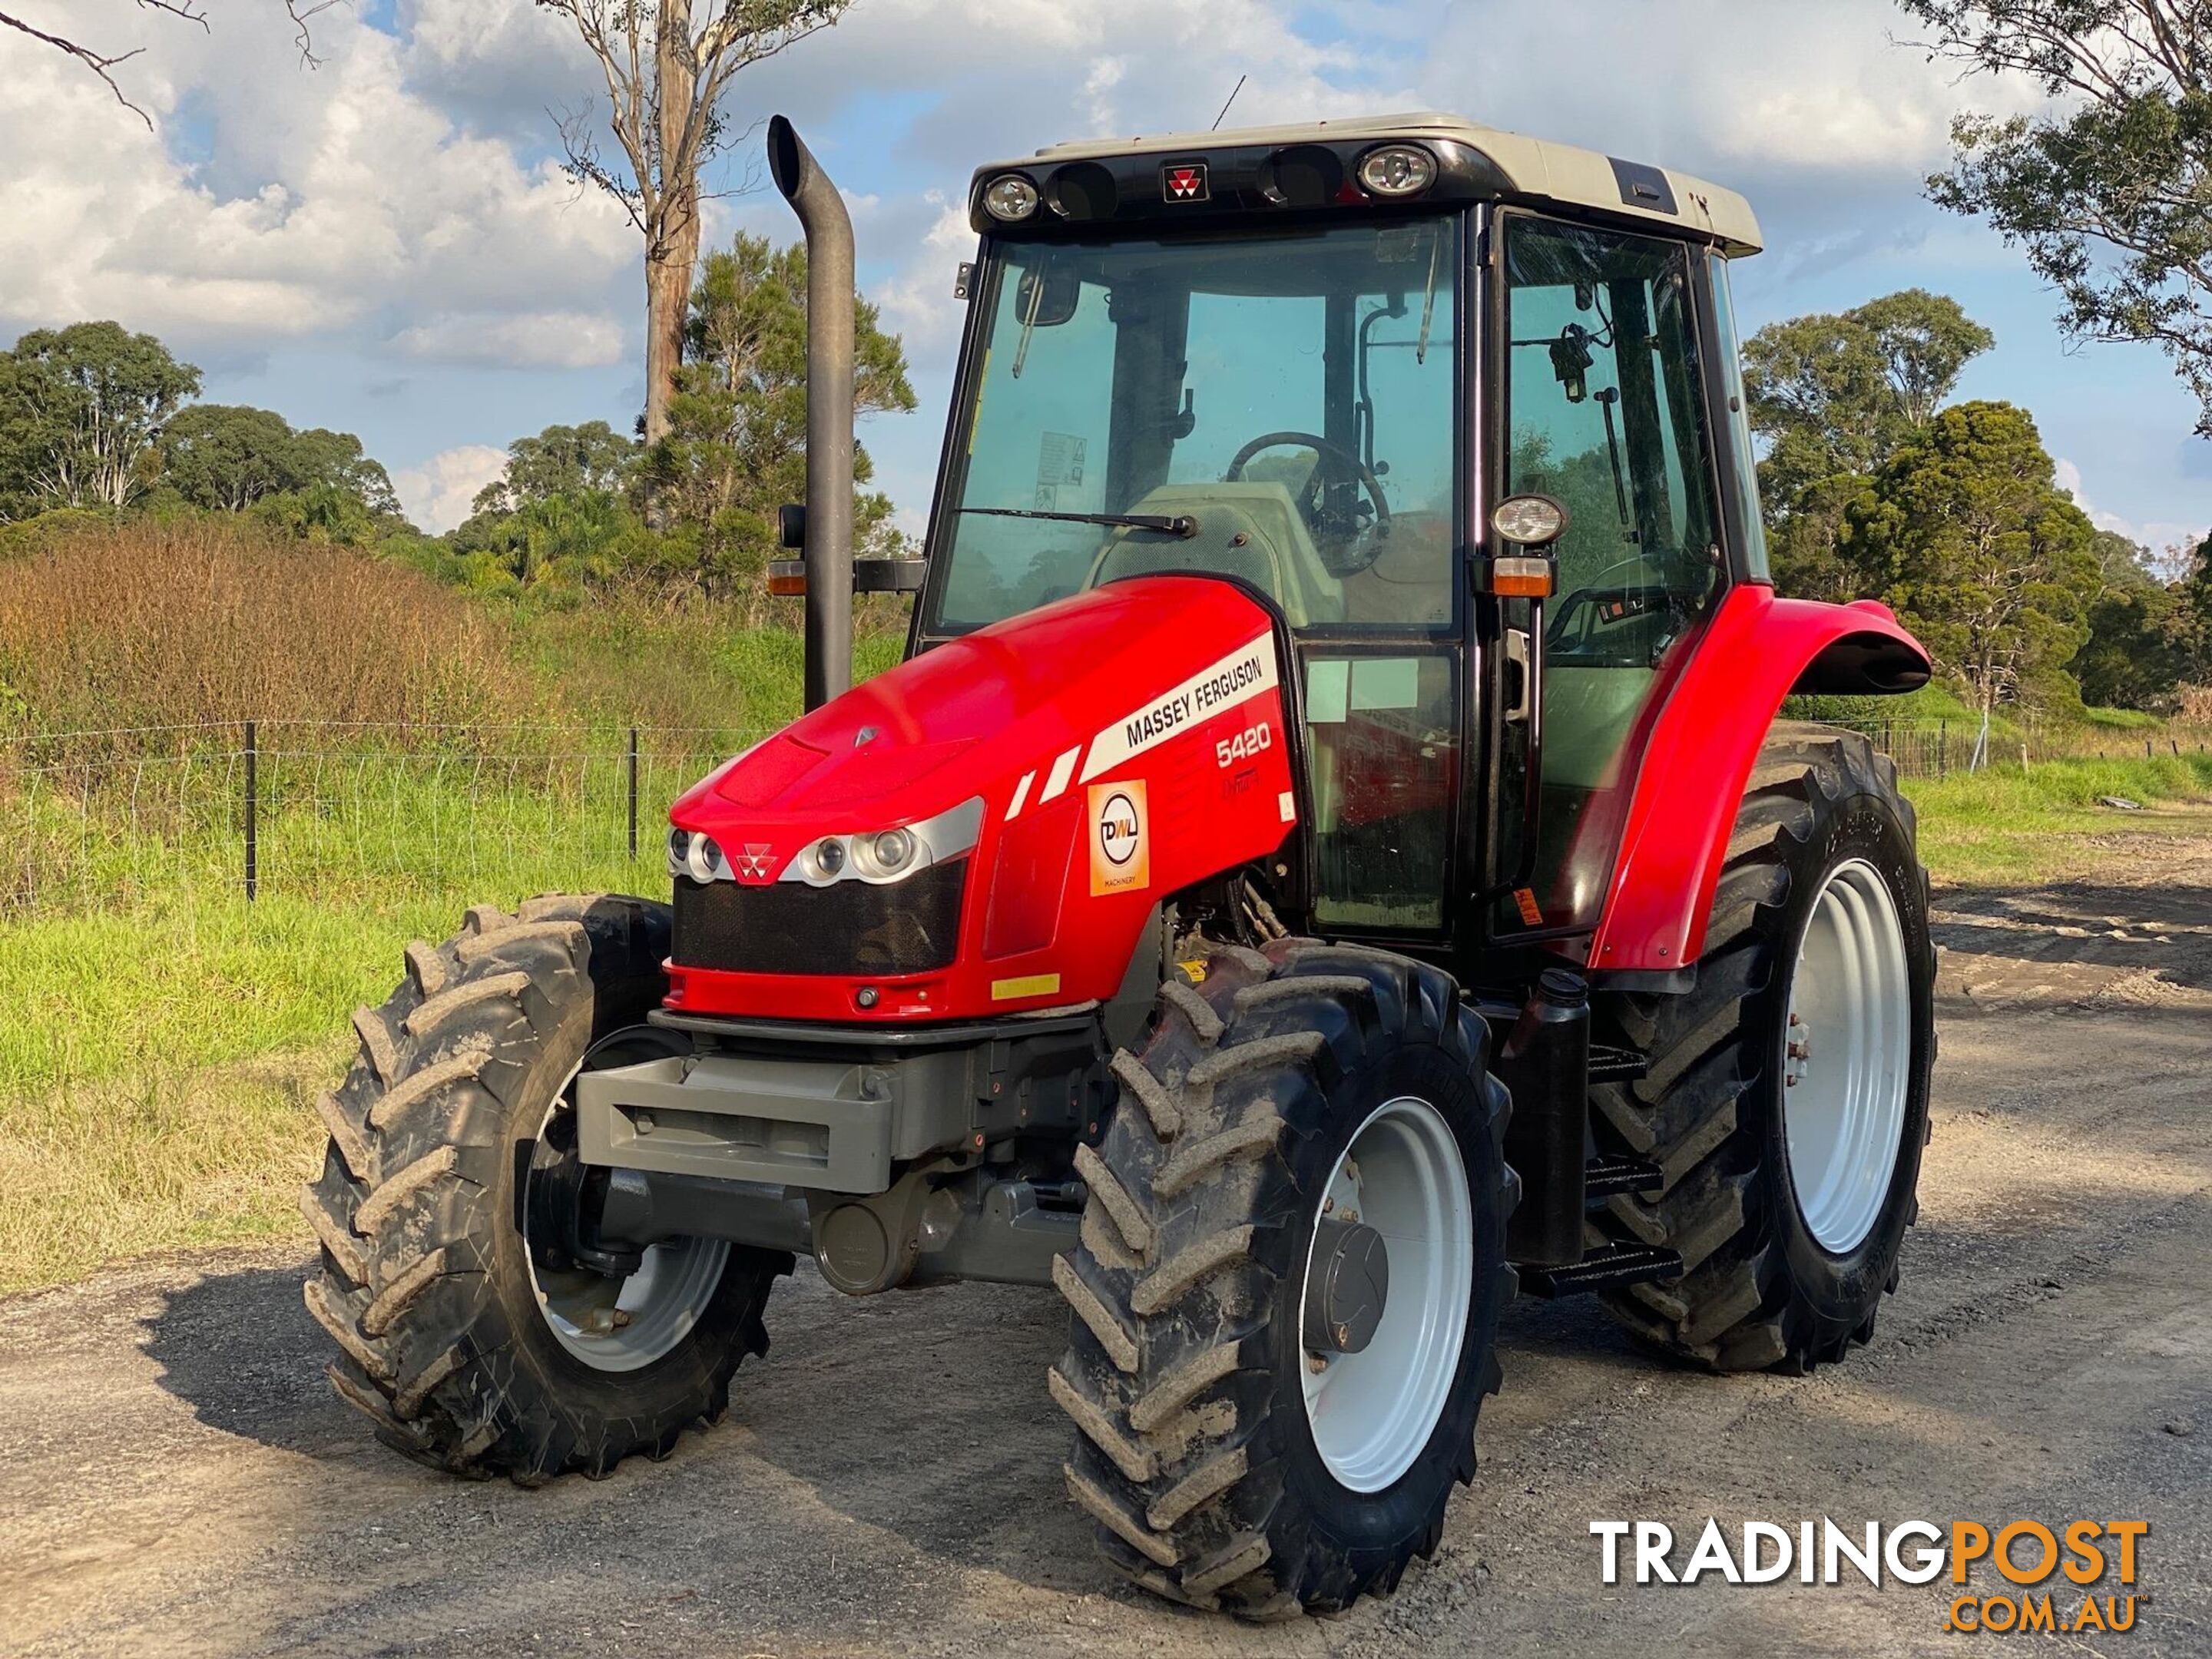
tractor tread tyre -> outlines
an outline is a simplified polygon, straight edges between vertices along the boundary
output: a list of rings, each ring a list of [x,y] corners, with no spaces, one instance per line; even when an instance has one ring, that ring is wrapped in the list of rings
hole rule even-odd
[[[409,945],[406,976],[384,1007],[355,1013],[362,1049],[341,1085],[317,1102],[330,1139],[320,1177],[304,1190],[301,1206],[321,1245],[319,1270],[303,1287],[307,1309],[339,1348],[327,1371],[337,1394],[370,1420],[380,1440],[416,1461],[472,1479],[502,1474],[527,1486],[574,1470],[601,1477],[632,1452],[665,1457],[687,1426],[722,1414],[735,1366],[768,1345],[760,1315],[775,1274],[790,1270],[790,1255],[737,1249],[691,1332],[669,1353],[632,1372],[599,1371],[566,1353],[538,1310],[527,1248],[515,1224],[519,1146],[532,1137],[595,1038],[640,1024],[662,995],[671,924],[667,907],[629,896],[551,896],[526,902],[517,916],[483,905],[470,911],[464,931],[441,946]]]
[[[1625,1243],[1674,1248],[1684,1259],[1680,1277],[1606,1293],[1607,1310],[1633,1335],[1679,1358],[1720,1372],[1771,1369],[1802,1374],[1871,1339],[1880,1298],[1896,1287],[1902,1235],[1917,1216],[1914,1193],[1927,1127],[1929,1073],[1934,1054],[1928,878],[1915,853],[1916,814],[1898,789],[1893,765],[1858,734],[1787,722],[1773,727],[1750,778],[1717,891],[1694,989],[1678,995],[1607,993],[1599,1007],[1620,1036],[1650,1058],[1644,1079],[1592,1089],[1592,1124],[1600,1151],[1656,1163],[1665,1182],[1656,1196],[1612,1196],[1588,1226],[1593,1247]],[[1847,1258],[1820,1251],[1800,1221],[1782,1138],[1780,1075],[1790,950],[1820,882],[1845,852],[1877,864],[1899,909],[1911,980],[1912,1049],[1902,1136],[1891,1186],[1870,1236]]]
[[[1213,954],[1200,984],[1164,986],[1145,1053],[1115,1057],[1123,1093],[1100,1144],[1077,1159],[1090,1189],[1079,1249],[1059,1262],[1054,1279],[1071,1309],[1069,1349],[1046,1380],[1078,1431],[1065,1476],[1070,1498],[1094,1521],[1101,1549],[1137,1585],[1182,1603],[1261,1621],[1346,1608],[1364,1593],[1392,1590],[1411,1560],[1433,1554],[1452,1487],[1473,1480],[1476,1413],[1499,1382],[1493,1343],[1498,1313],[1516,1288],[1504,1251],[1504,1224],[1519,1189],[1503,1158],[1507,1096],[1483,1069],[1488,1036],[1443,971],[1380,951],[1290,940]],[[1426,1449],[1401,1479],[1347,1519],[1313,1443],[1302,1401],[1304,1352],[1294,1303],[1302,1288],[1309,1216],[1362,1099],[1413,1078],[1453,1100],[1478,1237],[1468,1322],[1454,1382]]]

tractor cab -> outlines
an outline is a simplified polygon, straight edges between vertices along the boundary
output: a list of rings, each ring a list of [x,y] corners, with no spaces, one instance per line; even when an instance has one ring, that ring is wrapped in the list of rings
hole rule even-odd
[[[1179,139],[1063,146],[975,173],[970,203],[982,254],[963,281],[971,310],[913,643],[918,651],[1104,582],[1185,571],[1231,578],[1265,598],[1288,629],[1311,790],[1315,924],[1470,961],[1494,943],[1586,940],[1597,923],[1646,716],[1668,672],[1731,585],[1765,580],[1730,316],[1727,261],[1757,249],[1757,226],[1741,198],[1698,181],[1425,115]],[[1556,506],[1534,547],[1511,543],[1492,521],[1502,502],[1534,495]],[[1491,580],[1492,559],[1534,551],[1551,562],[1548,595]]]

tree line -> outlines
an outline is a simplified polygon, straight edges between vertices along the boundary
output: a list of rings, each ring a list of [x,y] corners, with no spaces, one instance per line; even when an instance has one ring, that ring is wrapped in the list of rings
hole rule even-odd
[[[2065,712],[2085,703],[2157,710],[2170,707],[2183,683],[2212,680],[2212,537],[2195,549],[2152,550],[2096,527],[2056,479],[2056,469],[2029,412],[2002,401],[1948,402],[1966,365],[1995,342],[1953,299],[1915,289],[1877,299],[1844,313],[1803,316],[1767,326],[1746,343],[1744,370],[1751,422],[1766,446],[1759,472],[1771,556],[1780,591],[1820,599],[1881,599],[1896,610],[1981,712],[2017,702]]]
[[[111,320],[27,332],[0,356],[0,523],[52,513],[89,514],[202,510],[250,516],[303,538],[360,543],[405,526],[390,477],[354,434],[318,428],[298,429],[270,410],[192,401],[201,388],[201,373],[150,334],[131,332]]]
[[[210,513],[244,519],[300,539],[375,548],[473,591],[560,600],[610,583],[719,599],[752,596],[777,545],[777,507],[805,497],[806,252],[744,234],[701,261],[683,320],[680,362],[662,436],[619,432],[604,420],[554,426],[512,443],[501,476],[476,496],[469,519],[446,536],[427,537],[405,520],[388,473],[351,434],[294,427],[274,410],[196,401],[201,373],[153,337],[103,320],[26,334],[0,357],[0,523],[62,516]],[[899,337],[884,331],[873,304],[858,305],[855,415],[912,410],[915,402]],[[868,487],[873,467],[863,446],[855,453],[857,539],[872,551],[897,550],[889,497]]]

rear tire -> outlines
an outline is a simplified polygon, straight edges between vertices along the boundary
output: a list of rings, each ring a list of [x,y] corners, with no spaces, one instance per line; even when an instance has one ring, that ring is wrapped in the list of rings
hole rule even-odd
[[[1452,1487],[1473,1479],[1480,1403],[1499,1385],[1493,1337],[1515,1279],[1504,1257],[1504,1224],[1519,1190],[1502,1157],[1507,1096],[1484,1069],[1487,1036],[1442,971],[1380,951],[1288,941],[1212,956],[1200,986],[1167,985],[1145,1054],[1115,1056],[1123,1093],[1100,1147],[1079,1153],[1078,1169],[1091,1186],[1080,1246],[1054,1273],[1073,1310],[1070,1348],[1048,1381],[1079,1431],[1065,1474],[1072,1498],[1095,1520],[1104,1553],[1139,1586],[1188,1604],[1261,1620],[1346,1608],[1364,1593],[1391,1591],[1411,1560],[1434,1553]],[[1390,1291],[1370,1348],[1334,1356],[1332,1367],[1403,1356],[1423,1382],[1395,1400],[1396,1433],[1360,1434],[1360,1415],[1310,1403],[1310,1359],[1303,1324],[1308,1268],[1323,1201],[1346,1190],[1344,1164],[1356,1141],[1370,1164],[1361,1200],[1381,1226],[1385,1158],[1443,1201],[1407,1212],[1461,1224],[1429,1254],[1390,1229]],[[1443,1334],[1407,1341],[1407,1322]]]
[[[1898,791],[1893,767],[1858,735],[1778,724],[1762,751],[1741,808],[1692,991],[1679,996],[1611,995],[1602,1006],[1623,1038],[1650,1057],[1645,1079],[1592,1090],[1593,1123],[1600,1150],[1656,1162],[1667,1182],[1656,1198],[1614,1196],[1590,1223],[1594,1243],[1634,1242],[1676,1249],[1686,1263],[1681,1278],[1609,1293],[1608,1309],[1629,1331],[1677,1356],[1719,1370],[1808,1370],[1871,1339],[1881,1297],[1896,1288],[1903,1234],[1914,1220],[1935,1047],[1927,878],[1916,856],[1914,811]],[[1849,1021],[1813,1021],[1806,1059],[1789,1053],[1808,1028],[1790,1025],[1793,1006],[1812,1007],[1823,906],[1855,913],[1874,956],[1892,965],[1855,988],[1888,1011],[1859,1022],[1858,1050],[1880,1051],[1887,1086],[1868,1091],[1843,1152],[1824,1157],[1808,1143],[1819,1095],[1854,1051]]]
[[[487,906],[471,910],[466,930],[442,947],[409,946],[407,978],[384,1007],[356,1013],[363,1049],[340,1087],[317,1103],[331,1136],[321,1178],[305,1190],[302,1206],[323,1246],[319,1273],[305,1285],[306,1304],[342,1351],[327,1371],[338,1395],[369,1419],[380,1439],[415,1460],[471,1477],[502,1473],[527,1486],[572,1470],[599,1477],[632,1452],[665,1456],[686,1426],[724,1412],[732,1374],[744,1355],[767,1350],[761,1313],[775,1275],[791,1270],[790,1255],[676,1240],[647,1261],[665,1279],[603,1280],[594,1297],[592,1274],[539,1275],[517,1220],[528,1161],[580,1067],[635,1057],[624,1050],[665,1037],[643,1020],[663,996],[670,926],[667,907],[633,898],[553,896],[529,901],[514,917]],[[616,1289],[640,1306],[635,1316],[617,1310]],[[556,1325],[560,1308],[583,1322]]]

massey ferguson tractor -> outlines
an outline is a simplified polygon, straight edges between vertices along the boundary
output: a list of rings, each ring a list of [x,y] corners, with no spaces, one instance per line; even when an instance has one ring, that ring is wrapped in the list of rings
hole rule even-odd
[[[598,1475],[720,1416],[797,1256],[854,1297],[961,1278],[1054,1286],[1069,1315],[1066,1354],[1039,1379],[1069,1420],[1064,1484],[1115,1566],[1158,1595],[1256,1620],[1344,1607],[1436,1550],[1454,1485],[1470,1480],[1502,1311],[1515,1295],[1591,1294],[1645,1346],[1711,1370],[1806,1370],[1869,1340],[1914,1212],[1934,1044],[1926,884],[1892,769],[1856,737],[1777,721],[1792,693],[1901,693],[1926,681],[1929,658],[1883,607],[1778,599],[1768,579],[1728,276],[1760,234],[1741,198],[1680,173],[1423,114],[1054,147],[974,174],[964,339],[923,561],[854,560],[852,541],[853,245],[840,197],[787,122],[770,127],[770,167],[810,243],[809,481],[771,585],[805,594],[808,713],[698,782],[672,809],[667,897],[553,896],[472,911],[453,940],[412,945],[392,999],[356,1015],[362,1054],[321,1109],[331,1146],[305,1205],[323,1249],[306,1302],[339,1346],[330,1377],[393,1448],[459,1474]],[[903,665],[848,686],[854,588],[915,592]]]

